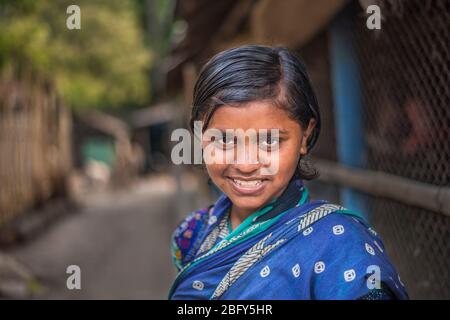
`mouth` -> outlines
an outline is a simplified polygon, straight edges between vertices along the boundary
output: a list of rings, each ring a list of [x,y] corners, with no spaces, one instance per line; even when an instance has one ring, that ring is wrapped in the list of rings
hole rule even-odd
[[[238,178],[228,177],[227,180],[228,182],[231,186],[234,192],[241,195],[255,195],[262,192],[262,191],[266,186],[268,182],[268,179],[248,179],[244,180]]]

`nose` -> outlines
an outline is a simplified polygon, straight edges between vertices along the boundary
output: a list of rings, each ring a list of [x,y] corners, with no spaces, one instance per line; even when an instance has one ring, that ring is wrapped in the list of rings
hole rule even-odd
[[[260,168],[260,164],[258,163],[253,163],[255,164],[249,163],[243,163],[239,164],[234,164],[233,167],[234,170],[243,175],[250,175],[256,173],[257,173]]]
[[[235,170],[244,175],[254,174],[256,172],[260,169],[261,165],[259,161],[259,156],[257,146],[251,144],[247,144],[243,149],[236,148],[235,153],[235,160],[233,166]]]

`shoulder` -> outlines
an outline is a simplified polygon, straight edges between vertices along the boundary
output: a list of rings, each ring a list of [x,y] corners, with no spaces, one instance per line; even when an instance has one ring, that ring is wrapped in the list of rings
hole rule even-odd
[[[308,228],[304,230],[301,236],[307,237],[308,247],[312,248],[310,256],[312,272],[311,276],[313,296],[317,299],[356,299],[370,293],[372,289],[378,289],[382,284],[387,286],[399,298],[408,298],[396,270],[387,255],[382,241],[377,233],[367,222],[346,210],[337,210],[314,223]]]
[[[300,236],[308,238],[309,244],[313,247],[316,254],[323,256],[331,257],[335,260],[342,258],[346,259],[350,256],[354,259],[362,259],[377,256],[385,255],[385,248],[381,239],[377,232],[360,216],[343,208],[342,210],[337,210],[321,218],[304,229]]]
[[[299,222],[298,226],[299,236],[308,236],[309,239],[319,241],[324,246],[331,243],[345,239],[345,243],[350,240],[355,241],[377,237],[377,233],[373,230],[362,216],[339,205],[325,202],[314,205],[305,213],[297,217]]]
[[[343,210],[336,210],[321,218],[310,226],[314,231],[314,237],[319,237],[323,239],[327,239],[332,242],[345,240],[345,242],[352,241],[380,240],[377,233],[368,223],[363,217],[346,209],[341,207]]]
[[[171,243],[171,250],[173,261],[179,271],[186,263],[186,259],[202,228],[205,223],[208,219],[210,211],[213,209],[213,205],[208,207],[203,208],[190,212],[181,222],[180,221],[172,234]]]
[[[311,256],[325,257],[329,260],[347,259],[351,255],[353,259],[366,257],[373,256],[373,253],[385,254],[385,249],[382,241],[376,231],[362,218],[340,206],[341,210],[336,210],[314,221],[310,221],[309,216],[312,211],[302,218],[308,221],[299,232],[298,237],[308,245]]]
[[[179,222],[174,232],[173,233],[173,237],[178,238],[176,237],[185,236],[189,238],[191,237],[191,232],[186,231],[194,231],[199,228],[199,227],[207,217],[210,209],[213,207],[210,206],[193,211],[187,215],[184,219]]]

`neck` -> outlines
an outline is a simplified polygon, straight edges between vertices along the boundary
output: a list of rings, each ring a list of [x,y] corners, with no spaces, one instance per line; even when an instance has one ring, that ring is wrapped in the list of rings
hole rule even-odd
[[[232,230],[236,229],[242,222],[254,212],[257,210],[245,209],[237,208],[236,206],[232,205],[230,215],[231,224]]]
[[[253,213],[263,208],[265,206],[264,205],[259,208],[251,209],[247,209],[239,208],[234,205],[232,205],[230,213],[230,218],[231,226],[232,230],[233,230],[239,226],[243,221]],[[284,192],[286,190],[287,186],[286,185],[275,197],[275,198],[279,198],[279,200],[284,202],[289,205],[293,200],[295,202],[299,200],[297,199],[292,199],[284,197],[286,199],[281,199],[281,196]],[[284,208],[280,210],[284,210],[287,208]]]

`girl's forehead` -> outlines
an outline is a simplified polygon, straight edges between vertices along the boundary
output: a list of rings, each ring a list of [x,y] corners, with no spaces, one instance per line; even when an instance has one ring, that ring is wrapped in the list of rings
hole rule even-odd
[[[252,128],[257,129],[288,129],[298,126],[297,122],[290,118],[287,112],[283,109],[274,105],[269,101],[257,101],[235,106],[223,105],[217,109],[212,116],[208,125],[209,128],[227,129],[234,128],[248,129]]]

